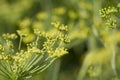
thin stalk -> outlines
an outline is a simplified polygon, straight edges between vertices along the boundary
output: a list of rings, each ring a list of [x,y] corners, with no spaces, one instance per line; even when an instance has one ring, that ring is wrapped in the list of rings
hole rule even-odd
[[[111,48],[113,49],[112,52],[111,65],[113,71],[116,77],[117,76],[118,76],[116,69],[116,60],[115,62],[116,54],[115,47]]]
[[[35,71],[39,69],[39,70],[44,68],[47,64],[43,64],[45,65],[35,67],[35,68],[30,71],[30,73],[34,73]]]
[[[38,55],[34,55],[26,61],[23,68],[23,72],[27,70],[31,65],[31,64],[35,63],[34,62],[38,57]]]
[[[52,59],[49,63],[48,65],[47,63],[47,66],[43,68],[43,69],[38,72],[39,73],[43,71],[49,67],[49,66],[57,59],[56,58]]]
[[[22,37],[21,35],[20,38],[18,49],[19,51],[21,49]]]
[[[49,67],[53,62],[55,59],[53,59],[47,64],[42,65],[44,66],[40,66],[36,68],[29,72],[32,73],[38,72],[39,73],[43,71]]]
[[[43,58],[43,55],[39,56],[38,57],[33,63],[29,64],[29,68],[28,66],[27,70],[28,71],[35,65]]]
[[[55,61],[50,67],[47,71],[47,76],[45,80],[50,80],[48,79],[53,80],[58,80],[59,72],[61,63],[61,59],[59,59]],[[52,75],[51,73],[52,71]]]

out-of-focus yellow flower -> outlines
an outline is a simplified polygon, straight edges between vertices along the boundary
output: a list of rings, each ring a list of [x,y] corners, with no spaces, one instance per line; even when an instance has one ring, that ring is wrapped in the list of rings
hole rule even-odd
[[[68,14],[71,19],[75,19],[78,18],[78,15],[75,11],[71,10],[68,12]]]
[[[50,18],[52,18],[52,21],[61,21],[61,17],[57,16],[58,15],[54,15]]]
[[[29,18],[25,18],[24,20],[19,23],[20,30],[21,29],[23,29],[30,26],[31,22]]]
[[[100,75],[102,71],[101,70],[100,66],[98,67],[99,66],[95,67],[90,66],[89,70],[88,68],[88,73],[90,77],[96,77]],[[94,68],[95,68],[95,69],[94,70]]]
[[[45,20],[49,17],[48,16],[47,12],[40,12],[36,15],[37,19],[41,20]]]
[[[33,29],[38,29],[42,31],[43,29],[44,31],[44,25],[45,27],[44,23],[40,22],[41,21],[37,21],[33,22]]]
[[[111,34],[104,35],[103,41],[104,39],[105,44],[109,46],[109,45],[116,44],[118,42],[120,42],[120,37],[119,39],[120,35],[120,32],[116,32],[114,33],[110,35]]]
[[[89,17],[89,15],[87,11],[85,10],[81,10],[79,13],[79,18],[88,19]]]
[[[61,15],[65,14],[66,10],[66,8],[64,7],[57,7],[53,9],[53,13],[57,15]]]
[[[30,34],[25,37],[23,37],[23,42],[26,43],[32,42],[35,38],[35,35],[30,33],[28,33]]]
[[[80,1],[78,5],[79,5],[79,8],[89,10],[91,11],[93,8],[91,4],[86,2]]]

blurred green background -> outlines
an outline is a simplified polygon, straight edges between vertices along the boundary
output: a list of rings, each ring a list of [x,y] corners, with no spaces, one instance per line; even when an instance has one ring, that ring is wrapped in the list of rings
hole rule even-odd
[[[64,46],[69,50],[69,54],[64,56],[61,58],[55,61],[48,69],[32,78],[29,80],[119,80],[119,75],[120,71],[119,66],[120,68],[119,57],[119,47],[117,47],[117,54],[118,56],[116,57],[117,73],[117,77],[112,70],[110,60],[111,62],[111,55],[113,54],[104,54],[105,49],[101,50],[101,48],[104,48],[104,44],[105,43],[101,42],[101,38],[97,29],[104,25],[100,25],[103,24],[101,19],[99,15],[99,10],[104,7],[111,6],[116,6],[120,1],[118,0],[0,0],[0,36],[4,33],[10,33],[15,32],[19,29],[22,30],[28,34],[30,35],[26,37],[25,37],[22,44],[31,42],[34,38],[33,32],[32,29],[34,28],[38,28],[42,31],[43,30],[45,31],[52,30],[51,22],[54,22],[59,21],[59,22],[69,26],[70,30],[69,31],[69,36],[71,40],[72,41],[68,44]],[[93,53],[91,56],[91,52],[95,52],[95,56]],[[93,61],[93,64],[88,62]],[[100,61],[103,60],[104,58],[104,61]],[[119,23],[119,18],[118,21]]]

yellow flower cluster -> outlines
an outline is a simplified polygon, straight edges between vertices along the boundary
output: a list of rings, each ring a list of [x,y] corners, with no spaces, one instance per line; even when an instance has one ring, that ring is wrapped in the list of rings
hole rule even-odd
[[[8,34],[3,34],[4,39],[16,39],[17,37],[17,35],[13,33],[13,34],[6,33]]]
[[[65,43],[69,43],[70,41],[70,40],[67,34],[63,34],[67,32],[68,32],[68,26],[62,24],[61,26],[59,22],[55,22],[57,23],[51,23],[54,27],[60,31],[58,39],[59,39],[63,42]]]
[[[64,31],[68,31],[68,26],[63,25],[63,23],[61,26],[59,22],[54,22],[50,24],[55,25],[53,26],[59,30]]]
[[[63,48],[56,48],[55,52],[50,56],[53,57],[60,57],[66,54],[68,54],[67,50]]]
[[[61,47],[61,43],[65,42],[69,42],[70,41],[67,35],[68,27],[63,25],[61,25],[58,23],[54,23],[54,25],[57,29],[54,33],[50,31],[47,32],[41,31],[38,29],[34,29],[34,35],[36,36],[36,40],[26,45],[27,46],[26,49],[21,49],[22,40],[26,35],[20,30],[17,31],[17,32],[20,37],[20,42],[18,48],[18,50],[16,50],[16,46],[14,46],[14,44],[12,40],[17,38],[17,35],[15,34],[3,34],[4,39],[6,44],[0,44],[0,61],[3,61],[2,66],[4,67],[7,69],[6,72],[3,73],[3,75],[7,75],[5,74],[8,73],[10,78],[12,77],[10,76],[16,75],[17,78],[19,74],[20,75],[19,77],[26,75],[26,76],[32,73],[39,72],[37,71],[42,71],[49,66],[52,62],[53,61],[57,58],[62,56],[68,53],[66,49],[62,46]],[[42,45],[43,46],[39,45],[39,43],[42,39],[43,41]],[[0,65],[0,70],[3,69]],[[42,63],[41,65],[38,63]],[[58,26],[56,25],[59,24]],[[5,67],[10,67],[8,68]]]
[[[115,7],[107,7],[109,8],[104,8],[98,11],[101,13],[99,13],[101,17],[106,18],[110,17],[111,14],[119,12],[117,11],[119,10]]]
[[[117,21],[115,20],[115,16],[112,16],[118,12],[118,8],[116,7],[107,7],[109,8],[104,8],[100,10],[99,11],[100,16],[104,19],[105,23],[105,25],[108,26],[106,27],[111,29],[112,27],[112,29],[116,28]]]
[[[56,23],[52,23],[53,25],[58,31],[56,31],[53,33],[54,32],[50,33],[50,31],[46,32],[42,32],[37,29],[34,29],[34,33],[38,36],[41,36],[45,38],[46,40],[43,44],[43,49],[44,51],[42,52],[47,52],[48,53],[50,57],[59,57],[63,55],[68,53],[67,50],[61,47],[60,48],[61,44],[58,44],[63,42],[67,43],[70,42],[70,41],[67,34],[66,34],[68,30],[68,27],[63,25],[63,23],[61,26],[59,22]],[[54,47],[55,46],[57,47]]]

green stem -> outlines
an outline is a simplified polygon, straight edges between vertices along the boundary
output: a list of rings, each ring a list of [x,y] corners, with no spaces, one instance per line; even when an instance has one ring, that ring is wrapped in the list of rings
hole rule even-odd
[[[116,61],[115,60],[116,54],[115,47],[112,47],[112,52],[111,65],[112,69],[115,75],[116,76],[117,76],[116,65]]]
[[[49,69],[48,67],[46,80],[50,80],[48,79],[53,80],[58,80],[59,72],[61,63],[61,59],[59,59],[55,61],[50,67]],[[51,72],[52,72],[52,73],[51,74]]]
[[[79,71],[78,74],[77,80],[84,80],[88,67],[91,65],[92,62],[91,61],[92,57],[93,59],[94,53],[90,53],[88,54],[87,55],[84,60],[82,66]],[[96,37],[98,37],[96,28],[95,24],[94,24],[92,25],[91,26],[91,30],[92,32],[89,38],[88,46],[89,52],[94,51],[98,50],[97,49],[97,44]],[[93,23],[97,22],[96,21],[99,17],[98,12],[101,6],[101,4],[102,0],[97,1],[99,0],[93,0]]]
[[[20,50],[21,49],[22,37],[23,36],[20,36],[20,40],[18,50]]]

